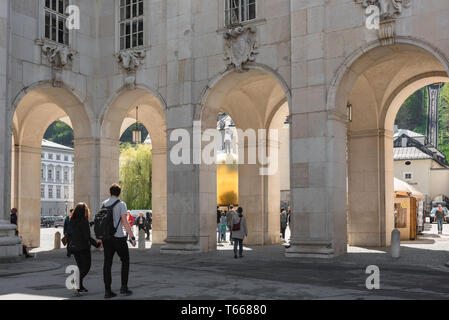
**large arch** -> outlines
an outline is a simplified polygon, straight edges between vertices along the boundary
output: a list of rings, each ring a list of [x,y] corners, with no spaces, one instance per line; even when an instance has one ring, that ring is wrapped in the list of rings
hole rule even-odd
[[[12,133],[11,172],[11,207],[17,207],[19,212],[19,232],[23,239],[23,243],[29,247],[40,247],[40,202],[41,196],[40,192],[41,178],[41,145],[44,134],[50,124],[57,120],[62,119],[71,124],[74,131],[75,140],[82,140],[90,138],[92,134],[92,123],[83,102],[75,95],[71,89],[62,84],[56,87],[45,82],[40,82],[22,90],[16,97],[13,103],[10,121]],[[75,200],[79,201],[92,202],[93,186],[86,183],[92,174],[93,164],[92,158],[86,157],[84,150],[77,147],[75,142]]]
[[[139,106],[139,121],[148,129],[152,143],[152,183],[153,227],[152,231],[153,244],[163,244],[167,235],[167,150],[166,127],[166,103],[158,93],[142,85],[138,85],[135,89],[131,90],[124,87],[115,93],[103,110],[100,119],[101,136],[100,149],[100,193],[102,198],[107,198],[109,194],[109,186],[119,181],[119,140],[124,131],[132,121],[136,121],[136,107]]]
[[[211,129],[216,129],[218,114],[224,112],[230,115],[238,129],[244,130],[275,129],[273,125],[278,119],[275,115],[284,105],[283,113],[289,114],[291,96],[290,91],[285,81],[274,71],[263,65],[252,64],[248,66],[248,71],[240,73],[233,70],[229,70],[213,79],[204,91],[195,114],[195,121],[201,121],[201,132]],[[243,207],[248,224],[248,237],[246,241],[247,245],[263,245],[280,243],[279,230],[280,195],[279,182],[279,174],[272,176],[263,176],[259,174],[260,164],[248,164],[247,157],[248,150],[256,152],[255,145],[250,145],[246,139],[244,144],[239,143],[240,154],[244,154],[246,159],[244,164],[239,164],[239,205]],[[216,250],[216,221],[211,212],[215,212],[216,204],[216,164],[206,164],[202,163],[199,167],[198,181],[199,187],[199,217],[200,251]],[[279,140],[272,141],[267,137],[267,146],[274,145],[279,151]],[[209,143],[203,142],[203,148]]]
[[[442,55],[439,50],[424,42],[415,39],[398,37],[395,44],[390,46],[381,46],[378,41],[366,45],[349,56],[337,72],[328,92],[327,109],[338,114],[347,114],[348,108],[350,108],[352,118],[348,124],[348,158],[347,165],[348,187],[348,241],[349,245],[374,246],[389,246],[391,239],[391,232],[394,226],[393,211],[394,194],[393,185],[394,172],[393,161],[393,125],[397,112],[408,96],[418,89],[433,83],[448,81],[449,64],[447,58]]]

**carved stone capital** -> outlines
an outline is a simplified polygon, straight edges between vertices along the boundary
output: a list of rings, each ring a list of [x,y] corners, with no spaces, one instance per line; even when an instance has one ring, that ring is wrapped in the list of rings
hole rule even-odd
[[[128,73],[135,73],[140,66],[144,63],[144,60],[146,56],[146,54],[145,50],[126,50],[120,52],[116,55],[117,61],[121,68],[124,70]]]
[[[396,21],[392,19],[390,20],[381,21],[379,25],[379,38],[381,42],[381,44],[385,46],[388,45],[393,45],[395,42],[395,33]]]
[[[229,69],[231,68],[235,68],[237,72],[243,72],[248,70],[244,66],[249,62],[255,62],[255,55],[258,53],[256,47],[256,33],[255,29],[248,27],[242,27],[241,26],[228,30],[224,35],[224,42],[225,60]]]
[[[76,53],[76,51],[70,48],[65,46],[52,43],[47,43],[43,41],[38,41],[37,44],[41,47],[41,51],[42,55],[47,61],[53,69],[60,70],[64,69],[64,68],[72,65],[73,59]]]

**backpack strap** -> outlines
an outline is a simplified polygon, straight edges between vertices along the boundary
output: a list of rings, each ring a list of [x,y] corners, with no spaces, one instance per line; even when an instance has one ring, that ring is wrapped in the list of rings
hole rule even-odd
[[[119,198],[114,204],[108,207],[109,209],[113,211],[114,207],[119,203],[122,201]],[[114,229],[114,234],[116,233],[119,226],[121,222],[121,217],[119,217],[119,220],[116,227]]]

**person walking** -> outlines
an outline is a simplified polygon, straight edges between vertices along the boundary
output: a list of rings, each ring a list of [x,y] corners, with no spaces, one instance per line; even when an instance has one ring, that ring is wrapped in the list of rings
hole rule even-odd
[[[231,226],[233,215],[235,215],[234,206],[232,205],[230,205],[230,207],[227,213],[227,221],[228,227],[230,234],[230,241],[231,245],[233,244],[232,229],[232,224]]]
[[[433,209],[432,212],[434,214],[438,227],[438,234],[441,235],[443,230],[443,226],[447,215],[447,208],[442,208],[444,207],[440,204],[438,204],[438,207]]]
[[[152,227],[152,218],[150,214],[150,212],[146,212],[145,225],[145,231],[147,235],[146,238],[146,240],[150,240],[150,234]]]
[[[223,211],[220,220],[219,231],[219,239],[224,242],[226,243],[226,234],[228,226],[227,225],[227,219],[225,211],[224,213]]]
[[[141,212],[140,211],[139,216],[136,220],[136,224],[138,228],[138,231],[143,230],[145,230],[145,217],[143,216],[143,212]]]
[[[112,277],[111,272],[114,254],[117,253],[121,260],[121,285],[120,294],[128,296],[132,295],[132,291],[128,289],[129,267],[130,262],[129,255],[129,251],[127,243],[127,236],[123,233],[123,227],[130,237],[132,246],[136,247],[136,240],[127,219],[127,207],[125,203],[119,199],[121,192],[121,187],[117,184],[113,184],[110,188],[110,198],[103,202],[103,207],[112,207],[114,227],[116,225],[116,233],[110,239],[101,241],[104,249],[104,262],[103,273],[105,288],[105,298],[108,299],[117,296],[117,294],[113,292],[111,287],[112,283]]]
[[[287,222],[288,218],[286,212],[286,211],[283,207],[280,216],[280,225],[281,237],[284,241],[285,239],[285,233],[287,226]]]
[[[74,209],[69,223],[71,228],[71,239],[68,245],[69,252],[74,255],[76,263],[79,269],[79,287],[77,290],[78,293],[87,292],[89,291],[84,287],[84,279],[90,271],[91,265],[91,253],[90,249],[91,245],[97,248],[101,248],[101,242],[95,240],[91,237],[89,219],[90,215],[90,211],[88,207],[85,203],[79,203]]]
[[[220,210],[218,204],[217,206],[217,231],[218,237],[217,242],[220,243],[221,243],[221,221],[222,211]]]
[[[71,253],[69,249],[69,245],[71,240],[72,230],[71,223],[70,225],[70,220],[73,214],[74,209],[71,209],[70,212],[69,216],[66,217],[64,221],[64,225],[63,229],[64,237],[66,238],[66,242],[67,248],[66,246],[67,253],[67,257],[71,258]]]
[[[233,215],[231,220],[232,230],[232,234],[234,245],[234,258],[237,259],[237,250],[241,259],[243,256],[243,240],[248,234],[246,219],[243,215],[243,210],[240,206],[237,210],[236,214]]]

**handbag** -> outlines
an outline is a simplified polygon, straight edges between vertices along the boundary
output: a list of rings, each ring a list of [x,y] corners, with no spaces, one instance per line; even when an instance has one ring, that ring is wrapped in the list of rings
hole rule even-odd
[[[240,218],[240,221],[238,222],[239,223],[233,224],[232,231],[239,231],[241,226],[241,222],[242,218]]]
[[[62,244],[65,246],[66,246],[68,241],[66,235],[64,235],[64,236],[61,240]]]

